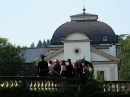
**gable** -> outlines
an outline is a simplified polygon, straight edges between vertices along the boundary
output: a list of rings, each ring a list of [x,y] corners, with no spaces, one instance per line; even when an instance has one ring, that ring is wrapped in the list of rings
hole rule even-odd
[[[105,57],[100,55],[96,53],[91,51],[91,61],[112,61],[110,59],[106,58]]]
[[[119,63],[120,61],[121,60],[107,53],[100,50],[96,49],[93,47],[91,47],[91,51],[103,57],[111,60],[111,61],[115,61]]]
[[[91,59],[90,57],[91,61],[91,62],[95,62],[102,63],[106,62],[113,63],[120,63],[120,59],[117,58],[107,53],[100,50],[96,49],[92,47],[90,47],[91,52],[90,53]],[[57,51],[51,54],[46,57],[45,58],[46,61],[52,60],[53,62],[54,59],[58,59],[61,60],[65,59],[64,55],[65,51],[64,53],[64,48],[63,48],[61,49],[60,49]]]

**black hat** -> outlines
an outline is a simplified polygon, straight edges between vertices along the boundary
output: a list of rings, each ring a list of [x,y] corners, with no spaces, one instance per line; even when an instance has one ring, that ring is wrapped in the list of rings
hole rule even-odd
[[[67,62],[71,62],[71,59],[67,59],[66,63]]]
[[[64,65],[65,64],[65,60],[60,60],[60,63],[61,61]]]
[[[40,55],[41,59],[42,58],[46,56],[43,54]]]
[[[84,61],[85,64],[90,64],[90,62],[88,61]]]
[[[90,62],[86,65],[91,66],[92,66],[92,62],[91,64]]]

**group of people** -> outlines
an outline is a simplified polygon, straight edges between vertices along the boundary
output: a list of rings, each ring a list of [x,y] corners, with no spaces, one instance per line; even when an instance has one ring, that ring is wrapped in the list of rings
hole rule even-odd
[[[88,72],[91,76],[94,72],[94,69],[92,63],[89,62],[82,59],[81,61],[81,59],[76,61],[73,65],[71,62],[71,59],[67,59],[66,61],[64,60],[60,60],[60,61],[57,59],[56,59],[53,61],[51,61],[51,60],[47,62],[44,60],[45,56],[43,54],[39,57],[41,57],[41,61],[38,62],[38,72],[39,76],[43,76],[56,77],[70,77],[79,78],[83,78],[87,76],[87,74]]]

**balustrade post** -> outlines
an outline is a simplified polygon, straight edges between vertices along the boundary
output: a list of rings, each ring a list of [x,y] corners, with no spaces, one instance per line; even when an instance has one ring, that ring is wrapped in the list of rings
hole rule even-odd
[[[64,79],[63,79],[61,83],[61,90],[66,91],[64,90],[68,90],[68,80]]]

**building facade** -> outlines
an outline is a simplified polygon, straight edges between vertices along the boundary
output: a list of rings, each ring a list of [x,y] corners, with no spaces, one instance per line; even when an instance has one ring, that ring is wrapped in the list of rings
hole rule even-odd
[[[71,59],[72,63],[79,59],[86,58],[84,59],[93,63],[95,75],[97,75],[98,71],[102,75],[104,79],[109,80],[118,80],[119,78],[118,66],[120,62],[119,55],[120,50],[121,52],[121,45],[118,44],[118,37],[110,26],[104,22],[98,21],[98,15],[91,14],[85,13],[85,10],[83,13],[76,15],[70,16],[71,20],[70,22],[67,22],[58,27],[54,33],[51,40],[51,46],[50,46],[46,48],[48,51],[47,57],[44,59],[47,61],[56,59],[63,60]]]

